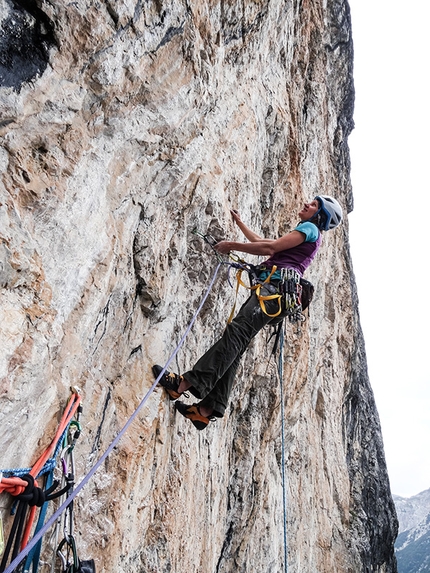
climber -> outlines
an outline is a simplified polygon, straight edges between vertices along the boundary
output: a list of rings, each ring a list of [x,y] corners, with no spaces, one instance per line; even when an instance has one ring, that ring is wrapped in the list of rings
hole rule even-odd
[[[285,315],[284,310],[275,318],[278,303],[274,300],[266,300],[266,313],[262,308],[255,292],[253,292],[231,323],[227,325],[223,335],[197,362],[191,370],[181,375],[166,371],[159,381],[172,400],[177,400],[188,391],[201,401],[192,405],[188,405],[181,401],[175,402],[175,408],[199,430],[205,429],[209,422],[224,415],[235,376],[241,357],[255,335],[266,325],[282,319]],[[249,242],[222,241],[216,244],[215,248],[219,253],[228,254],[232,250],[254,255],[269,255],[268,259],[260,265],[261,272],[260,279],[268,277],[275,264],[278,269],[293,269],[301,276],[312,261],[321,243],[321,232],[333,229],[339,225],[342,219],[342,209],[338,202],[330,196],[319,195],[311,202],[305,204],[299,214],[300,221],[293,231],[276,240],[262,238],[245,225],[236,211],[231,211],[233,219]],[[281,279],[281,272],[278,270],[270,276],[270,281],[262,284],[261,295],[269,296],[276,291]],[[157,378],[163,367],[154,364],[153,372]]]

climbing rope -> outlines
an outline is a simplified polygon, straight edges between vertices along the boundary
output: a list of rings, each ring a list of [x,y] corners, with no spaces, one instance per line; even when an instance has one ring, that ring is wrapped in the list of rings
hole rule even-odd
[[[283,516],[284,538],[284,567],[285,573],[287,573],[288,568],[287,539],[287,500],[286,483],[285,460],[285,416],[284,399],[283,376],[283,357],[284,335],[282,326],[280,330],[279,347],[278,370],[280,382],[281,408],[281,437],[282,449],[281,454],[282,476],[283,506]]]
[[[8,474],[8,470],[3,470],[0,485],[0,493],[7,492],[16,498],[17,502],[15,516],[0,566],[0,572],[4,572],[10,553],[13,561],[22,550],[27,546],[38,507],[42,508],[40,513],[44,516],[44,507],[48,501],[55,499],[63,494],[65,489],[56,492],[59,482],[50,480],[49,475],[43,490],[39,485],[37,480],[41,475],[44,467],[68,426],[80,403],[81,397],[77,391],[72,391],[72,395],[66,407],[54,438],[28,473],[23,474],[19,477],[4,477],[4,474]]]
[[[67,498],[43,526],[12,561],[3,573],[12,573],[16,568],[43,536],[46,532],[58,519],[103,463],[117,445],[135,419],[142,408],[146,403],[158,384],[159,381],[182,346],[205,302],[213,286],[222,263],[219,262],[212,277],[211,281],[198,307],[177,346],[171,354],[163,368],[153,384],[129,419],[104,453]],[[17,487],[25,487],[26,483],[20,483]],[[0,485],[3,485],[4,477]],[[7,491],[3,488],[1,491]]]

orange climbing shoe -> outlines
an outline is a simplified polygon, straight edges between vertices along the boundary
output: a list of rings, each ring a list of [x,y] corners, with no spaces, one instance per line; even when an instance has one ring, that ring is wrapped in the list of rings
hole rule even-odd
[[[189,405],[179,401],[175,403],[176,410],[186,418],[189,419],[198,430],[203,430],[208,426],[209,422],[215,420],[211,415],[209,418],[202,415],[197,404]]]
[[[159,384],[166,390],[169,395],[170,399],[175,400],[179,398],[180,396],[189,397],[188,393],[182,392],[178,392],[179,385],[183,379],[183,377],[177,374],[170,372],[166,370],[163,375],[160,379]],[[152,368],[153,373],[155,378],[157,378],[163,369],[163,367],[159,365],[154,365]]]

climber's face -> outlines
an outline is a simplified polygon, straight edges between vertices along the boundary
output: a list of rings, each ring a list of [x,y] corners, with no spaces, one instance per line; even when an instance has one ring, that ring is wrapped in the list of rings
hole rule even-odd
[[[303,208],[302,209],[299,213],[299,218],[303,221],[309,220],[313,218],[316,214],[318,211],[320,207],[319,203],[317,199],[316,199],[308,203],[305,203]]]

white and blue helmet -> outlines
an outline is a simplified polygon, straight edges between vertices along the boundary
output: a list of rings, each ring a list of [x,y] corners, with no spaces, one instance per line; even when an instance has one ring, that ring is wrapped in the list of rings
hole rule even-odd
[[[327,231],[335,228],[341,223],[343,216],[342,208],[338,202],[333,198],[329,196],[323,195],[319,195],[314,198],[319,201],[320,208],[316,215],[321,214],[325,215],[321,230]]]

